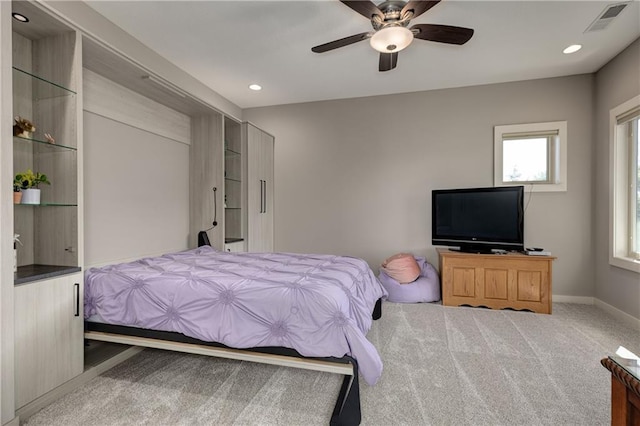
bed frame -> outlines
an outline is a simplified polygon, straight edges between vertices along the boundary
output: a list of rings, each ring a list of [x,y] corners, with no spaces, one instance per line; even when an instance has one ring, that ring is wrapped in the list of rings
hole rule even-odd
[[[359,425],[361,420],[361,412],[357,361],[350,356],[321,358],[305,357],[293,349],[280,347],[265,347],[245,349],[231,348],[216,342],[206,342],[174,332],[159,331],[91,322],[86,321],[84,339],[167,350],[202,355],[304,369],[339,374],[345,376],[330,420],[330,426],[346,426]],[[377,300],[371,317],[375,320],[381,318],[381,308],[382,300]]]

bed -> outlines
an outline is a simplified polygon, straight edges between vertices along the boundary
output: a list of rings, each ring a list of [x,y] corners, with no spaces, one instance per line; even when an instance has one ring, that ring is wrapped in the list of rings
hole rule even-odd
[[[114,342],[331,372],[345,376],[330,424],[359,424],[360,418],[358,371],[369,385],[375,385],[382,372],[382,362],[376,348],[365,338],[374,317],[379,316],[381,301],[388,295],[364,260],[346,256],[282,253],[234,253],[218,251],[208,246],[130,262],[89,269],[85,275],[85,300],[86,338]]]

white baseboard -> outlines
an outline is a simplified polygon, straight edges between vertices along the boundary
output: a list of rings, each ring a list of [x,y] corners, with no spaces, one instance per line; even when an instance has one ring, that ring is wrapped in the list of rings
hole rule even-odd
[[[5,426],[19,426],[19,417],[17,416],[8,422],[3,425]]]
[[[553,294],[552,297],[552,302],[567,303],[594,305],[594,297],[573,296],[557,295]]]
[[[632,328],[640,331],[640,319],[634,317],[622,311],[617,308],[602,301],[598,299],[594,299],[595,301],[595,306],[603,310],[621,322],[625,323],[627,325]]]
[[[552,301],[560,303],[568,303],[594,305],[603,310],[621,322],[622,322],[634,329],[640,330],[640,319],[634,317],[594,297],[571,296],[559,295],[552,295]]]

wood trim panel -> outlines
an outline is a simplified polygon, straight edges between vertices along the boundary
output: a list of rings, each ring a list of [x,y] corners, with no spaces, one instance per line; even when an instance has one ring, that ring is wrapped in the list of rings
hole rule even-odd
[[[189,116],[176,111],[122,86],[86,68],[83,69],[84,105],[85,110],[173,140],[187,145],[191,144],[191,128]]]
[[[353,375],[353,365],[313,359],[299,358],[286,356],[245,351],[235,349],[214,347],[189,343],[175,342],[142,337],[123,335],[93,331],[85,332],[85,338],[95,340],[174,351],[202,355],[260,363],[318,371],[346,375]]]
[[[197,233],[212,227],[213,218],[217,218],[219,224],[208,232],[211,244],[221,251],[224,247],[224,190],[223,171],[224,167],[223,140],[223,115],[214,112],[206,115],[192,117],[192,143],[190,149],[190,168],[191,172],[190,189],[190,220],[189,247],[197,247]],[[218,188],[214,195],[213,187]],[[218,207],[214,212],[214,205]]]

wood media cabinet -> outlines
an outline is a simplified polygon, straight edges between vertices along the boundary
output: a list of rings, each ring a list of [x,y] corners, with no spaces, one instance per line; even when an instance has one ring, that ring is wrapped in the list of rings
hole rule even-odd
[[[465,305],[477,307],[481,306],[496,309],[528,310],[533,312],[551,314],[552,264],[556,257],[549,256],[532,256],[518,253],[498,254],[484,254],[466,253],[439,248],[437,251],[439,255],[443,306],[458,306]]]

